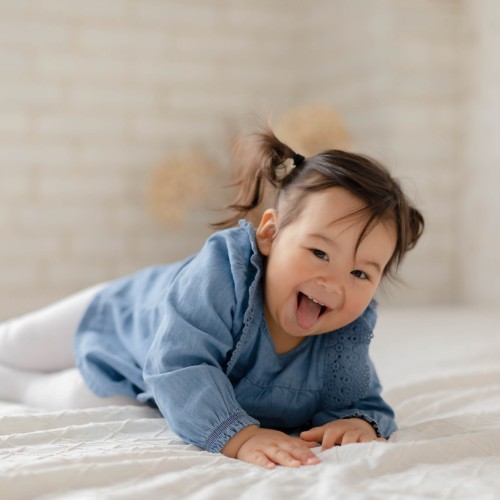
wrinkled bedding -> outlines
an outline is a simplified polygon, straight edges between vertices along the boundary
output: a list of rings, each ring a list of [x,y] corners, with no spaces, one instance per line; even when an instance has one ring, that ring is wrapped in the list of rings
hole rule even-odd
[[[372,354],[385,390],[383,395],[396,411],[399,428],[387,444],[377,442],[339,447],[323,452],[316,450],[322,461],[319,465],[297,469],[279,468],[272,471],[203,451],[183,442],[172,433],[159,413],[149,408],[127,406],[57,412],[47,412],[0,402],[0,495],[2,499],[43,498],[120,498],[266,499],[399,498],[500,499],[500,313],[475,309],[444,308],[380,309],[380,318],[372,348]]]

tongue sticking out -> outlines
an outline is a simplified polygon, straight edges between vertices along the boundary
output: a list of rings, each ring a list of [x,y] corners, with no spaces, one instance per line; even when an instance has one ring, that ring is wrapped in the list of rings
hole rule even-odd
[[[305,294],[299,293],[298,302],[298,307],[297,316],[299,325],[304,329],[308,329],[314,326],[318,320],[321,313],[322,307],[321,305],[308,298]]]

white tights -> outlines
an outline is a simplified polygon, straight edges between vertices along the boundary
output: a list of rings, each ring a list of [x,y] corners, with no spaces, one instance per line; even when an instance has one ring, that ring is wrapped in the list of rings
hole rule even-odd
[[[0,324],[0,399],[17,402],[50,410],[85,408],[121,404],[138,404],[135,400],[119,396],[101,398],[95,395],[87,388],[79,371],[75,366],[73,355],[73,338],[81,318],[97,292],[106,285],[102,284],[85,290],[40,310]]]

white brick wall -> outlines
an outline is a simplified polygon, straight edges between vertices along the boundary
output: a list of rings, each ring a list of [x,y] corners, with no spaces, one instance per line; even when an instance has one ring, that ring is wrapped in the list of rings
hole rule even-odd
[[[3,240],[0,249],[0,319],[16,315],[99,281],[110,279],[149,264],[179,259],[198,249],[210,232],[206,222],[216,216],[202,205],[193,207],[183,228],[167,227],[153,218],[148,208],[148,184],[151,171],[171,156],[202,146],[222,170],[227,167],[231,136],[247,123],[250,113],[262,114],[287,107],[292,87],[285,90],[281,80],[272,79],[271,74],[294,75],[290,39],[300,2],[166,0],[126,0],[71,2],[56,0],[28,0],[12,2],[0,1],[0,229]]]
[[[344,117],[355,149],[371,154],[392,166],[427,214],[428,229],[424,239],[402,270],[409,287],[389,292],[392,301],[405,303],[471,300],[499,293],[491,286],[483,287],[500,245],[472,244],[468,237],[481,242],[497,226],[491,210],[499,207],[483,194],[492,184],[479,180],[471,170],[481,148],[482,174],[498,178],[488,158],[498,158],[496,147],[483,139],[496,124],[498,67],[494,47],[498,46],[498,7],[494,0],[468,1],[400,0],[333,0],[205,0],[122,0],[71,2],[60,0],[0,1],[0,309],[0,319],[22,313],[91,284],[116,277],[152,263],[178,259],[197,249],[210,232],[205,223],[215,216],[203,203],[193,206],[183,227],[166,227],[152,217],[147,205],[148,180],[153,169],[171,156],[201,146],[224,172],[233,135],[273,111],[276,123],[285,111],[302,104],[324,104],[337,108]],[[473,56],[476,73],[471,81],[463,70],[464,57]],[[487,222],[480,227],[468,208],[480,204]],[[469,250],[479,253],[481,259],[470,265]],[[463,49],[464,42],[472,40],[471,53]],[[214,200],[220,201],[220,192],[213,185]],[[461,233],[462,217],[467,221]]]
[[[464,102],[462,124],[460,131],[461,145],[460,151],[464,171],[457,195],[461,200],[459,216],[461,221],[458,245],[459,267],[462,271],[459,275],[460,298],[464,301],[482,305],[487,304],[496,306],[500,305],[500,285],[498,266],[500,259],[500,146],[499,127],[500,105],[500,61],[498,55],[500,44],[500,4],[494,0],[482,0],[478,2],[464,0],[463,36],[465,47],[463,74]]]

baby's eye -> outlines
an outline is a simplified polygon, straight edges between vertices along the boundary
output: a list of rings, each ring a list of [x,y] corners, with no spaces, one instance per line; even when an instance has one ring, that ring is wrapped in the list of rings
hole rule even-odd
[[[329,260],[329,258],[327,254],[321,250],[317,249],[313,249],[311,250],[314,255],[320,259],[327,261]]]
[[[350,272],[353,275],[357,278],[365,280],[370,278],[368,276],[367,274],[360,270],[354,270]]]

